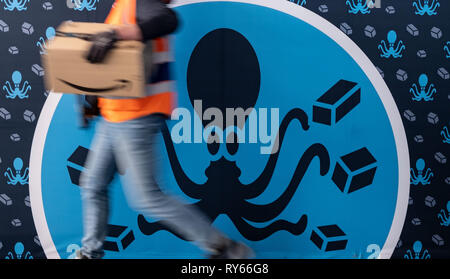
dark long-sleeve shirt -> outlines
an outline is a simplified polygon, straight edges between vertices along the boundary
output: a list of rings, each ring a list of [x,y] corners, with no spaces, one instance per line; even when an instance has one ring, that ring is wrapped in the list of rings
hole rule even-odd
[[[144,42],[155,38],[162,37],[174,32],[178,26],[178,19],[176,13],[165,4],[158,0],[136,0],[136,12],[137,24],[141,30],[143,37]]]

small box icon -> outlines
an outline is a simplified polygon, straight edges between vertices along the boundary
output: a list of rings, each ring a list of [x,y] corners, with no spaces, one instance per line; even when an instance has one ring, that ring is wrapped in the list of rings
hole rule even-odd
[[[341,157],[336,163],[332,178],[333,181],[343,193],[350,193],[363,188],[372,184],[377,167],[376,160],[372,155],[367,148],[364,147],[351,153]]]
[[[310,239],[320,250],[328,252],[328,251],[345,250],[348,240],[345,233],[336,225],[328,225],[326,226],[320,226],[312,231]]]
[[[338,122],[360,103],[361,95],[361,90],[357,83],[344,80],[340,80],[324,94],[318,98],[313,106],[313,122],[329,125],[335,124]]]

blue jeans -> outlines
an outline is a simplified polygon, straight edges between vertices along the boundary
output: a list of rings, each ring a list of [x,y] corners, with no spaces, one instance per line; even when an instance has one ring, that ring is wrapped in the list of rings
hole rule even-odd
[[[174,197],[164,194],[155,182],[154,175],[158,165],[155,138],[160,131],[164,118],[159,115],[149,115],[144,117],[119,123],[114,123],[101,119],[97,126],[91,149],[88,156],[85,169],[80,180],[83,209],[83,219],[84,235],[82,241],[82,253],[92,258],[100,258],[104,257],[103,244],[106,234],[109,212],[108,186],[117,170],[116,166],[126,166],[126,171],[130,176],[133,183],[124,183],[124,191],[128,202],[131,207],[145,216],[159,218],[166,225],[186,238],[192,240],[205,251],[209,251],[218,246],[224,241],[224,237],[220,232],[210,225],[209,221],[198,211],[185,205]]]

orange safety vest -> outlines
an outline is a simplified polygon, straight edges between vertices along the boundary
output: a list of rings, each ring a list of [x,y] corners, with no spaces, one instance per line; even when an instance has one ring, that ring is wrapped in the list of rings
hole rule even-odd
[[[98,104],[101,114],[107,121],[114,122],[121,122],[134,119],[155,113],[161,113],[169,116],[174,108],[175,94],[172,89],[174,81],[168,80],[160,80],[155,83],[146,84],[146,90],[152,91],[152,95],[140,98],[122,99],[98,98]],[[136,0],[116,0],[112,9],[106,19],[105,23],[114,25],[129,24],[136,24]],[[170,62],[169,44],[167,38],[159,38],[152,40],[153,54],[152,59],[153,63],[166,63]]]

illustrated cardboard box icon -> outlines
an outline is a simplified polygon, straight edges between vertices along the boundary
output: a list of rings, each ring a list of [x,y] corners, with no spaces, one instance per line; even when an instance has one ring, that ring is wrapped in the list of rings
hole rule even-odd
[[[344,80],[340,80],[325,93],[320,97],[318,98],[313,106],[313,122],[329,125],[335,124],[339,121],[360,103],[361,95],[361,90],[357,83]]]
[[[74,185],[76,185],[80,186],[80,178],[81,174],[84,169],[84,167],[88,154],[90,150],[81,146],[78,146],[76,150],[71,155],[68,159],[68,163],[67,167],[71,181]]]
[[[85,166],[88,155],[92,151],[82,146],[78,146],[74,152],[70,156],[67,160],[67,168],[68,172],[71,182],[75,185],[80,186],[80,178],[82,173],[85,169]],[[125,175],[126,167],[121,168],[117,167],[117,172],[121,175]],[[109,183],[113,181],[112,180],[107,182]],[[112,176],[111,179],[115,179]]]
[[[326,226],[320,226],[313,230],[311,234],[310,239],[319,249],[328,252],[328,251],[345,250],[348,240],[346,234],[336,225],[328,225]]]
[[[47,53],[41,56],[45,72],[45,81],[46,87],[54,92],[104,96],[137,97],[146,96],[145,89],[145,81],[148,75],[146,71],[151,71],[146,65],[151,65],[151,49],[141,42],[135,41],[118,41],[102,63],[91,63],[86,59],[87,53],[92,44],[88,36],[97,33],[111,30],[111,25],[100,23],[91,23],[67,21],[59,26],[53,40],[48,41]]]
[[[104,243],[104,249],[109,251],[113,251],[117,252],[125,250],[135,239],[133,231],[129,227],[117,225],[108,224],[107,229],[107,236]]]
[[[351,153],[341,157],[337,160],[335,168],[332,176],[332,180],[343,193],[350,193],[368,186],[372,184],[377,167],[377,162],[368,149],[364,147]]]

